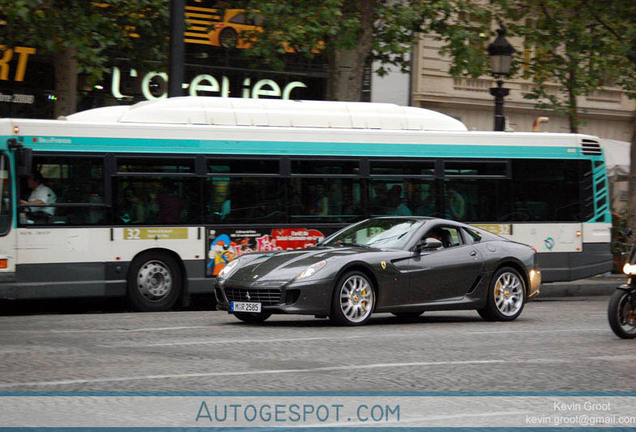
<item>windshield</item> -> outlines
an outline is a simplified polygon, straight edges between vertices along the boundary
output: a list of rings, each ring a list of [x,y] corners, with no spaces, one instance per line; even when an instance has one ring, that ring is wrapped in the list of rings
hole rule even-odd
[[[322,244],[324,246],[336,246],[341,245],[348,246],[352,245],[373,247],[378,248],[403,249],[408,242],[415,230],[413,228],[422,222],[416,219],[392,218],[380,218],[378,219],[370,219],[344,229],[327,238]]]
[[[9,161],[7,156],[3,154],[0,154],[0,235],[7,233],[11,224],[11,194],[10,196],[11,187],[9,173]]]

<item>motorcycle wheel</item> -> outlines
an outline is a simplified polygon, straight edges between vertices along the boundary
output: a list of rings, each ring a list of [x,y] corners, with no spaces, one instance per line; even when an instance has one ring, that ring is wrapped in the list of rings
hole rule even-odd
[[[617,290],[612,297],[609,303],[608,310],[608,318],[610,326],[616,335],[624,339],[632,339],[636,338],[636,310],[630,296],[635,295],[633,291]]]

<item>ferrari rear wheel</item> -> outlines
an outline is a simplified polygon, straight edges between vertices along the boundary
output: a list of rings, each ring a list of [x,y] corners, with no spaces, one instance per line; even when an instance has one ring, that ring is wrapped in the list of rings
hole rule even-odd
[[[510,267],[502,267],[494,274],[487,296],[487,302],[484,308],[478,309],[478,313],[485,319],[489,321],[511,321],[516,319],[521,313],[525,304],[525,285],[523,279],[517,270]]]
[[[238,312],[234,314],[239,320],[247,323],[254,324],[258,324],[263,322],[268,319],[272,315],[269,313],[264,313]]]
[[[336,324],[349,326],[362,325],[370,318],[375,306],[375,292],[371,282],[367,276],[363,273],[358,271],[351,271],[344,274],[337,282],[332,300],[330,319]]]

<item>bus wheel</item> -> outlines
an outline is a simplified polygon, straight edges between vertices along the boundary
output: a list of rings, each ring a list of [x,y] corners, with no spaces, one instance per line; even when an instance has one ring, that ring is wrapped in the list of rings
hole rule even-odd
[[[135,310],[144,312],[163,311],[170,310],[176,303],[182,291],[182,277],[180,268],[173,258],[164,252],[149,252],[138,256],[132,263],[129,271],[127,296],[130,303]]]

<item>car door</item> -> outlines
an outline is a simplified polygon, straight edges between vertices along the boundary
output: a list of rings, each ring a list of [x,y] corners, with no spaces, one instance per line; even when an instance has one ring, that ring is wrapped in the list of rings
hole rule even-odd
[[[483,257],[473,245],[465,241],[460,232],[459,228],[453,227],[444,227],[452,240],[451,244],[437,250],[423,251],[413,256],[409,261],[409,281],[410,303],[415,304],[426,303],[462,297],[470,290],[482,271],[483,265]]]

